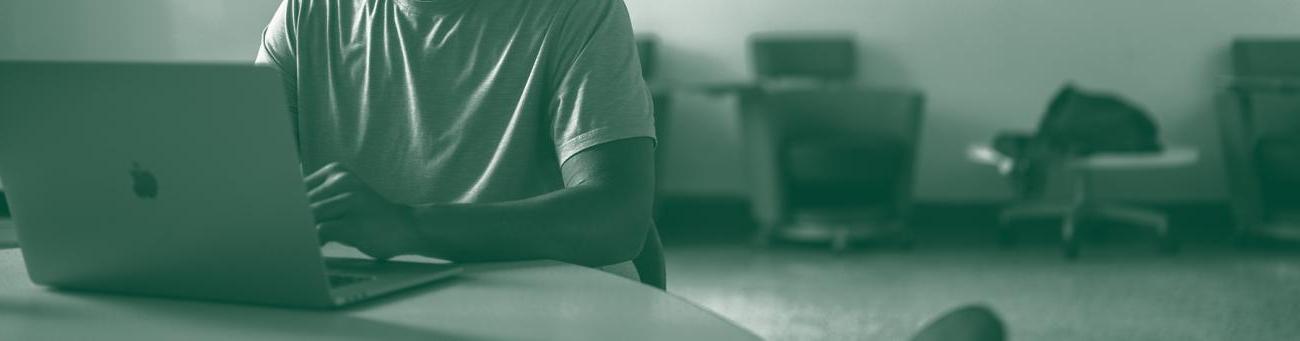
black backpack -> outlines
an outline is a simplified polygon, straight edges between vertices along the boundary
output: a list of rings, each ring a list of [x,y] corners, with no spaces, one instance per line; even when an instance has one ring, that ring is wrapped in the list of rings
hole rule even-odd
[[[1142,152],[1158,152],[1162,150],[1158,135],[1158,129],[1155,122],[1145,110],[1117,95],[1104,93],[1082,91],[1070,84],[1066,84],[1058,92],[1048,107],[1039,125],[1034,138],[1054,151],[1074,156],[1086,155],[1101,152],[1135,153]]]

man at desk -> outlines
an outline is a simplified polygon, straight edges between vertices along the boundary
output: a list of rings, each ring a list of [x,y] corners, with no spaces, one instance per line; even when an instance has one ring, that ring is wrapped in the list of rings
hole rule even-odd
[[[286,85],[311,202],[322,240],[350,245],[377,259],[415,253],[460,261],[551,259],[598,268],[663,286],[662,262],[652,217],[654,133],[649,93],[641,75],[627,10],[622,0],[284,0],[266,28],[256,62],[280,69]],[[645,248],[654,252],[631,263]]]
[[[650,97],[641,73],[627,10],[621,0],[284,0],[266,29],[257,61],[282,71],[297,133],[310,198],[322,240],[348,244],[377,259],[415,253],[461,261],[552,259],[609,270],[661,287],[665,286],[657,233],[652,221],[654,132]],[[989,313],[973,310],[947,316],[918,336],[918,340],[949,339],[946,335],[980,336],[980,330],[1000,330]]]

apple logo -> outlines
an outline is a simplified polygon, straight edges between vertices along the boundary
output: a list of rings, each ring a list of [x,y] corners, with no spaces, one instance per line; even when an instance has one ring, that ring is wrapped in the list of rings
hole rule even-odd
[[[158,193],[158,185],[156,177],[150,171],[143,169],[138,162],[133,162],[133,166],[130,173],[133,183],[133,191],[137,197],[145,199],[152,199],[156,197]]]

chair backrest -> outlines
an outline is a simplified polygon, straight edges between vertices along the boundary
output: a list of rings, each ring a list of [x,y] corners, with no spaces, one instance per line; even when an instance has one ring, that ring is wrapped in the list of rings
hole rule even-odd
[[[636,44],[639,58],[642,70],[642,77],[647,80],[653,80],[656,74],[658,64],[659,40],[656,36],[646,34],[636,36]]]
[[[782,33],[766,33],[751,36],[750,43],[751,58],[755,73],[760,81],[778,79],[808,79],[824,81],[846,81],[856,78],[857,66],[857,52],[853,36],[845,34]]]
[[[1300,39],[1292,38],[1243,38],[1233,41],[1232,48],[1233,69],[1235,77],[1254,78],[1300,78],[1300,54]]]
[[[1238,84],[1236,88],[1242,106],[1241,113],[1244,127],[1252,137],[1281,134],[1295,134],[1300,133],[1300,114],[1300,89],[1287,90],[1287,86],[1270,87],[1271,84],[1289,84],[1294,87],[1300,85],[1300,38],[1245,38],[1235,40],[1232,45],[1233,76]]]
[[[648,232],[641,252],[633,261],[639,277],[642,283],[661,289],[666,291],[666,271],[662,244],[656,227],[652,227]],[[659,63],[659,39],[653,35],[638,35],[636,39],[637,49],[642,69],[642,76],[648,82],[653,82]],[[664,92],[657,92],[652,94],[656,133],[656,137],[661,144],[667,134],[669,98],[668,94]],[[664,161],[663,152],[664,148],[658,148],[657,152],[656,169],[657,185],[661,187]],[[658,187],[657,192],[662,190]]]

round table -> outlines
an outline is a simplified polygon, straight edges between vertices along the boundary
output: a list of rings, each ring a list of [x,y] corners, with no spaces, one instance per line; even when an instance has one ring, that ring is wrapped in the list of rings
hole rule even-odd
[[[0,339],[15,340],[82,339],[181,340],[601,340],[753,340],[759,337],[722,317],[669,293],[597,270],[553,261],[543,261],[466,265],[465,273],[455,278],[355,306],[334,310],[304,310],[66,291],[38,287],[29,281],[20,250],[0,250]]]

